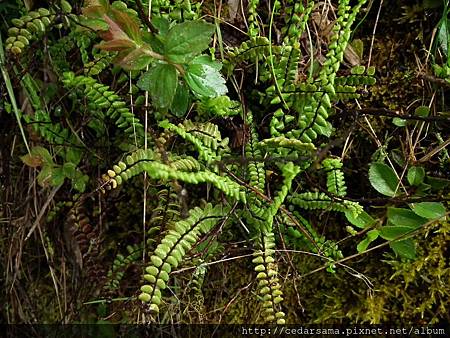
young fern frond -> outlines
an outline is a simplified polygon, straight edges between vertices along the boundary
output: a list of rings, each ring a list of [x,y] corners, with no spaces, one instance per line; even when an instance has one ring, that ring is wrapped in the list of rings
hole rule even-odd
[[[181,207],[178,196],[174,191],[174,190],[169,187],[168,189],[162,189],[158,191],[157,196],[157,205],[152,211],[151,216],[148,223],[147,242],[147,248],[154,249],[154,244],[158,238],[158,234],[169,227],[175,222],[179,220],[180,216],[180,211]]]
[[[215,207],[208,203],[203,209],[198,207],[191,209],[189,217],[174,224],[173,228],[169,230],[155,250],[153,255],[150,257],[151,263],[145,270],[144,279],[148,282],[141,287],[141,293],[138,298],[143,302],[150,303],[149,308],[153,313],[158,313],[161,302],[161,291],[167,287],[170,272],[180,264],[185,256],[199,240],[201,235],[208,233],[211,229],[219,220],[225,216],[228,210],[220,205]]]
[[[285,20],[285,24],[282,28],[282,32],[284,36],[283,40],[285,44],[295,45],[299,40],[304,32],[311,13],[315,6],[315,2],[308,0],[305,6],[302,2],[303,1],[289,0],[287,2]]]
[[[276,136],[278,137],[269,138],[262,140],[259,144],[259,146],[267,150],[271,149],[275,149],[279,150],[279,148],[291,149],[301,154],[310,154],[317,149],[313,143],[305,143],[301,141],[294,139],[287,138],[283,136]]]
[[[350,39],[351,31],[351,27],[355,20],[362,6],[367,0],[359,0],[355,6],[349,6],[349,0],[340,0],[338,8],[338,18],[333,28],[334,33],[331,38],[328,48],[329,50],[326,56],[326,59],[319,74],[319,78],[322,86],[326,91],[333,95],[335,91],[333,87],[335,81],[336,73],[339,69],[344,56],[344,52]]]
[[[323,161],[322,164],[327,174],[327,190],[331,193],[341,197],[346,197],[346,186],[345,181],[344,174],[341,169],[343,165],[339,158],[328,158]]]
[[[300,166],[295,165],[291,162],[289,162],[282,166],[281,170],[284,178],[283,183],[280,189],[277,194],[273,199],[273,203],[268,206],[266,210],[266,218],[265,227],[266,231],[272,231],[272,226],[274,217],[278,213],[279,209],[284,202],[292,186],[292,182],[301,170]]]
[[[257,10],[259,6],[260,1],[258,0],[249,0],[248,5],[249,6],[248,11],[248,19],[247,19],[249,24],[248,35],[251,37],[255,37],[259,36],[260,28],[259,30],[258,15]]]
[[[353,7],[348,6],[349,1],[344,0],[339,2],[338,13],[338,18],[333,29],[334,34],[332,35],[325,61],[320,71],[318,76],[321,86],[320,91],[306,97],[306,102],[301,102],[296,104],[296,111],[300,113],[298,121],[299,131],[293,131],[292,136],[306,142],[310,142],[315,139],[319,135],[330,136],[332,130],[331,125],[327,120],[331,110],[331,100],[336,94],[336,90],[334,86],[336,75],[342,61],[345,49],[349,41],[351,32],[351,27],[361,7],[367,0],[361,0]],[[349,13],[346,12],[351,9]]]
[[[195,20],[199,18],[199,3],[192,4],[190,0],[178,1],[174,2],[169,0],[152,0],[152,4],[151,6],[152,12],[155,17],[162,17],[162,18],[180,21],[185,20]]]
[[[377,82],[374,76],[375,72],[375,67],[371,66],[367,68],[364,66],[356,66],[351,69],[351,74],[344,76],[337,76],[335,79],[335,85],[348,85],[352,86],[373,85]]]
[[[334,99],[344,101],[344,100],[355,99],[359,98],[362,95],[357,91],[358,87],[365,86],[370,86],[375,84],[376,80],[374,76],[375,69],[372,67],[367,68],[363,66],[356,66],[351,69],[351,74],[346,76],[340,76],[336,77],[335,82],[335,94]]]
[[[281,52],[279,56],[274,63],[274,67],[273,72],[275,76],[276,80],[282,91],[288,91],[294,89],[298,74],[298,65],[301,54],[299,47],[294,47],[290,45],[281,47]],[[267,93],[270,94],[269,97],[274,94],[277,93],[275,89],[275,85],[267,87]],[[281,102],[281,99],[275,97],[272,102],[277,103]],[[287,100],[287,96],[282,98]]]
[[[127,255],[117,254],[113,262],[113,264],[106,276],[107,281],[103,288],[107,292],[112,292],[118,289],[121,281],[124,275],[126,270],[133,264],[137,262],[142,256],[142,245],[135,244],[133,245],[127,245],[126,249],[127,251]]]
[[[90,220],[87,212],[85,208],[86,197],[82,195],[73,205],[68,214],[67,219],[67,230],[65,234],[67,245],[72,252],[75,258],[75,262],[88,279],[97,283],[104,282],[104,273],[103,268],[98,261],[100,253],[101,234],[99,228],[94,225]]]
[[[343,255],[337,244],[333,241],[327,240],[324,236],[320,236],[312,225],[295,210],[293,214],[297,221],[306,229],[316,245],[312,245],[310,240],[305,237],[304,234],[300,232],[290,218],[283,214],[280,215],[280,222],[283,226],[281,228],[285,236],[285,240],[288,246],[301,250],[307,248],[313,252],[319,254],[319,253],[328,258],[332,261],[342,259]],[[327,267],[327,271],[334,273],[334,266],[332,263]]]

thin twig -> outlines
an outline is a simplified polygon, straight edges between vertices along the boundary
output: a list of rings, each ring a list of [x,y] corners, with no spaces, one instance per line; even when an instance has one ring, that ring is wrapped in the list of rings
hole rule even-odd
[[[50,194],[44,205],[43,205],[41,210],[35,221],[32,226],[27,235],[24,240],[27,241],[30,237],[36,228],[39,224],[46,211],[46,210],[53,199],[58,190],[62,187],[62,184],[53,189]]]
[[[356,112],[362,114],[370,115],[375,116],[396,117],[401,119],[410,120],[422,121],[431,122],[440,122],[438,121],[446,122],[450,122],[450,117],[442,116],[426,116],[404,115],[399,113],[401,112],[384,108],[363,108],[354,110]],[[352,111],[344,110],[349,113]]]

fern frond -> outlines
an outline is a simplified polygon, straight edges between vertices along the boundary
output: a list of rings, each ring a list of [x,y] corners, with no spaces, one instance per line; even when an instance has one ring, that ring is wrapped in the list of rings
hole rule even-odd
[[[306,192],[304,193],[299,193],[293,194],[292,198],[289,199],[291,203],[298,206],[303,209],[312,210],[320,209],[330,211],[336,211],[344,213],[347,212],[351,212],[356,218],[363,210],[362,206],[359,203],[347,200],[333,200],[324,193],[312,192]]]
[[[115,188],[123,182],[145,171],[151,178],[167,180],[172,179],[194,184],[205,183],[210,183],[230,197],[237,201],[246,202],[246,194],[239,184],[227,177],[223,177],[207,170],[194,172],[187,172],[176,170],[169,165],[163,164],[153,160],[153,152],[150,150],[143,150],[141,149],[126,158],[127,164],[121,162],[113,166],[113,170],[108,170],[107,174],[101,176],[107,185],[111,188]]]
[[[263,162],[254,161],[250,161],[247,168],[248,172],[247,173],[249,181],[248,184],[263,193],[265,189],[266,174]],[[260,226],[260,219],[263,219],[264,211],[265,210],[262,206],[262,202],[259,196],[255,192],[250,192],[248,199],[248,206],[250,214],[245,216],[250,227],[254,225],[257,230]],[[250,127],[250,138],[245,147],[245,153],[248,158],[262,158],[262,151],[257,147],[258,135],[253,122],[253,115],[249,110],[247,113],[247,122]]]
[[[346,186],[345,181],[344,174],[341,169],[343,165],[339,158],[328,158],[323,161],[322,164],[327,174],[327,190],[333,194],[343,197],[346,196]]]
[[[310,142],[315,139],[319,135],[330,136],[332,129],[331,124],[326,120],[331,112],[331,99],[335,97],[336,93],[336,89],[334,85],[337,72],[343,59],[344,51],[349,41],[351,32],[351,27],[361,7],[367,0],[359,0],[357,4],[352,7],[348,5],[349,0],[343,0],[339,2],[338,13],[338,18],[333,28],[333,33],[326,58],[318,76],[321,86],[319,91],[302,99],[294,105],[294,108],[299,114],[298,124],[299,128],[299,132],[294,132],[294,137],[306,142]]]
[[[315,1],[307,1],[306,5],[303,5],[302,1],[289,0],[287,3],[285,19],[285,24],[282,28],[282,32],[284,35],[284,43],[292,45],[298,42],[304,32],[311,13],[315,5]]]
[[[190,216],[186,219],[178,221],[168,232],[157,247],[150,259],[152,263],[145,269],[146,273],[143,278],[149,283],[142,286],[139,298],[142,302],[150,303],[149,308],[153,313],[158,313],[161,300],[161,291],[166,288],[170,272],[180,264],[186,254],[198,241],[201,235],[208,233],[215,224],[226,214],[227,210],[220,206],[213,207],[211,204],[208,204],[202,209],[198,207],[190,210]]]
[[[100,253],[101,246],[99,245],[101,241],[99,229],[94,225],[91,222],[85,207],[86,196],[82,195],[73,205],[68,214],[67,219],[67,228],[66,236],[67,244],[71,251],[79,268],[90,280],[98,282],[104,282],[104,272],[98,261]]]
[[[293,90],[295,83],[297,79],[298,71],[298,65],[301,54],[299,46],[293,46],[289,45],[280,47],[280,55],[276,55],[276,59],[274,62],[274,66],[273,73],[278,84],[283,91]],[[270,94],[276,93],[275,85],[267,87],[267,93]],[[272,104],[279,104],[278,100],[272,100]],[[282,99],[287,100],[288,96],[286,95]]]
[[[260,239],[261,250],[257,250],[254,254],[255,258],[251,261],[256,265],[254,269],[257,273],[258,285],[257,286],[259,295],[262,302],[264,320],[269,323],[274,321],[278,324],[285,324],[285,313],[279,310],[281,301],[283,300],[280,281],[279,283],[277,263],[273,257],[275,253],[275,237],[273,232],[261,232]]]
[[[305,235],[298,230],[292,220],[284,214],[279,215],[281,219],[280,223],[284,226],[280,227],[285,235],[285,240],[288,245],[297,249],[303,250],[305,247],[315,253],[319,253],[326,257],[331,259],[331,263],[330,263],[326,271],[334,273],[334,265],[332,261],[342,259],[343,255],[337,244],[331,240],[327,240],[324,236],[319,235],[313,226],[306,219],[301,216],[298,212],[294,211],[293,213],[295,218],[308,232],[311,237],[314,241],[316,245],[312,245],[310,240],[305,237]]]
[[[122,279],[124,275],[126,270],[133,264],[139,260],[142,256],[142,245],[135,244],[133,245],[129,245],[126,247],[127,255],[117,254],[113,262],[113,264],[106,276],[107,281],[103,289],[107,292],[111,292],[119,288]]]
[[[224,69],[226,69],[227,73],[231,74],[235,66],[245,61],[252,62],[256,62],[263,59],[264,57],[269,55],[270,42],[267,37],[259,36],[251,37],[250,36],[249,40],[245,41],[238,47],[231,48],[227,53],[229,57],[224,61]],[[279,47],[275,46],[272,46],[274,54],[278,54]]]
[[[249,183],[252,187],[259,189],[260,191],[264,191],[265,187],[265,174],[264,163],[251,161],[248,165]],[[250,158],[261,158],[262,156],[261,150],[257,146],[259,141],[257,132],[253,122],[253,116],[250,110],[247,114],[247,122],[250,127],[250,138],[248,143],[246,144],[245,149],[246,156]]]
[[[199,154],[199,158],[207,162],[207,164],[220,161],[222,153],[228,152],[228,138],[222,139],[220,132],[216,124],[210,123],[194,123],[190,120],[186,120],[184,123],[177,126],[165,120],[159,123],[160,127],[176,133],[180,136],[194,145]]]
[[[265,139],[259,143],[259,146],[267,149],[280,148],[286,148],[295,150],[301,153],[310,153],[316,150],[315,144],[311,143],[305,143],[299,140],[287,138],[282,136]]]
[[[152,0],[151,8],[153,13],[157,17],[162,17],[171,20],[175,20],[179,21],[186,20],[195,20],[199,18],[199,3],[192,4],[190,0],[179,1],[161,0]]]
[[[54,121],[55,117],[58,118],[58,116],[52,117],[50,113],[42,101],[36,81],[32,78],[30,74],[26,74],[22,79],[22,85],[26,92],[30,102],[34,110],[34,114],[24,114],[23,117],[26,122],[32,126],[33,130],[49,143],[52,144],[62,145],[67,144],[78,146],[79,142],[73,133],[68,129],[63,127],[62,123]],[[58,113],[58,109],[54,109],[54,113]]]
[[[335,82],[336,85],[346,85],[355,86],[368,85],[368,86],[376,84],[376,78],[374,77],[375,69],[373,66],[367,68],[363,66],[356,66],[351,69],[351,74],[344,76],[340,76],[336,77]]]
[[[64,72],[62,82],[67,89],[76,89],[84,86],[83,92],[92,107],[93,111],[100,109],[106,109],[106,115],[115,121],[117,127],[124,130],[125,133],[130,135],[130,137],[136,135],[139,139],[143,138],[144,132],[144,128],[140,122],[128,108],[126,103],[121,100],[119,96],[110,90],[109,86],[99,83],[91,77],[81,75],[77,76],[72,72]]]
[[[256,37],[259,35],[259,31],[258,14],[257,10],[259,6],[260,1],[258,0],[249,0],[248,5],[249,6],[248,11],[248,19],[247,19],[249,24],[248,35],[251,37]]]
[[[178,195],[170,187],[167,189],[160,189],[156,196],[157,201],[157,205],[152,211],[151,216],[148,223],[147,242],[147,248],[152,249],[154,244],[158,239],[159,234],[170,226],[176,221],[180,219],[180,214],[181,204],[180,206]],[[154,196],[151,198],[154,199]]]
[[[353,6],[349,6],[349,0],[340,0],[338,8],[338,18],[333,28],[333,34],[330,39],[330,43],[328,47],[329,50],[326,56],[326,59],[319,74],[319,78],[324,89],[329,91],[330,93],[334,94],[333,86],[337,72],[343,59],[344,53],[350,38],[351,32],[351,27],[355,20],[362,6],[367,0],[360,0]]]
[[[182,157],[177,159],[171,158],[170,166],[177,170],[182,171],[189,171],[193,172],[201,170],[201,166],[199,162],[194,158],[190,156],[184,156]]]
[[[72,10],[71,4],[65,0],[60,0],[61,8],[57,7],[48,9],[44,8],[40,8],[34,11],[30,11],[25,15],[17,19],[12,19],[11,23],[15,26],[8,29],[8,37],[5,42],[7,51],[11,51],[12,53],[17,55],[22,53],[24,49],[28,46],[31,40],[37,39],[45,33],[54,23],[57,16],[56,10],[66,14],[69,14]]]
[[[84,71],[85,75],[90,76],[94,76],[99,74],[110,65],[113,61],[113,60],[117,53],[108,52],[103,50],[99,51],[99,52],[94,54],[94,60],[86,62],[84,65]]]
[[[273,199],[273,203],[268,206],[266,210],[266,221],[264,225],[266,231],[273,231],[272,228],[273,220],[279,209],[283,203],[291,188],[292,182],[301,170],[300,166],[295,165],[291,162],[289,162],[282,166],[283,182],[282,186]]]

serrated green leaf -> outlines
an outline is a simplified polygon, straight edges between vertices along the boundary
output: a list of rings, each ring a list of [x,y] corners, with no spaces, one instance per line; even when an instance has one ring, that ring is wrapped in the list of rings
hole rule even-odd
[[[410,227],[414,229],[418,228],[422,225],[427,222],[427,219],[419,216],[412,211],[407,209],[399,208],[388,208],[387,217],[388,217],[388,221],[397,226],[405,226]]]
[[[163,17],[160,16],[156,16],[152,18],[152,23],[157,29],[159,33],[158,35],[162,37],[166,36],[168,34],[170,26],[170,24],[169,20]]]
[[[140,78],[137,84],[139,88],[148,91],[154,103],[157,108],[168,108],[171,104],[174,98],[176,92],[178,81],[178,77],[176,69],[173,65],[165,64],[156,64]]]
[[[439,218],[444,217],[446,213],[446,209],[444,205],[442,203],[438,202],[420,202],[422,203],[418,203],[410,204],[410,207],[415,214],[422,217],[429,219],[435,219]]]
[[[399,183],[399,180],[392,169],[384,163],[379,162],[375,162],[371,164],[369,171],[369,179],[371,184],[373,188],[382,194],[388,196],[392,197],[396,195],[397,187]]]
[[[212,59],[209,55],[200,55],[196,57],[189,63],[192,64],[202,64],[207,65],[217,70],[218,71],[220,71],[222,67],[222,65],[220,62],[213,60]]]
[[[166,57],[171,61],[175,63],[184,63],[188,62],[203,51],[208,48],[211,37],[215,30],[215,26],[211,24],[201,21],[186,21],[171,28],[166,36],[165,53]]]
[[[208,97],[212,98],[226,94],[228,90],[225,84],[225,80],[217,69],[206,64],[193,64],[188,67],[185,77],[186,82],[194,93],[201,98],[204,97]]]
[[[425,175],[425,171],[423,167],[419,167],[413,166],[408,169],[407,178],[408,181],[410,185],[417,186],[418,186],[423,182]]]
[[[396,241],[389,243],[390,247],[392,248],[395,253],[401,257],[408,259],[415,259],[416,255],[416,253],[415,242],[411,239],[404,239],[406,240]]]

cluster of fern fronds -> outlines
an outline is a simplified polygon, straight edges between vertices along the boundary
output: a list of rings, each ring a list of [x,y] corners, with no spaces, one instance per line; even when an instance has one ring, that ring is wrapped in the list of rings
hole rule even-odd
[[[84,280],[98,283],[97,298],[132,297],[136,306],[145,308],[147,321],[167,321],[171,288],[181,282],[174,275],[194,273],[188,285],[203,305],[202,286],[208,275],[208,263],[227,255],[222,244],[244,238],[251,251],[255,299],[259,304],[260,322],[284,324],[288,310],[283,305],[282,251],[307,250],[320,257],[321,262],[332,274],[339,268],[336,262],[344,257],[337,243],[321,234],[320,226],[309,219],[312,210],[328,213],[343,213],[341,219],[353,221],[364,212],[360,204],[348,199],[342,159],[334,156],[317,156],[335,130],[329,118],[336,114],[336,103],[359,98],[362,88],[375,84],[374,68],[361,65],[353,67],[342,66],[354,25],[366,1],[339,0],[333,8],[335,15],[323,19],[332,20],[326,46],[302,43],[308,37],[312,14],[319,15],[328,4],[311,1],[274,1],[268,13],[257,13],[264,6],[257,0],[248,1],[248,35],[240,45],[223,47],[218,25],[216,33],[220,53],[204,48],[191,57],[179,53],[178,46],[169,46],[172,32],[179,27],[193,27],[214,33],[214,27],[200,20],[202,7],[188,1],[152,1],[150,10],[137,1],[86,1],[81,11],[63,0],[53,2],[49,7],[29,11],[11,22],[5,46],[8,54],[18,62],[8,70],[22,82],[29,109],[17,114],[41,145],[33,148],[23,161],[38,172],[37,180],[41,187],[66,190],[58,199],[72,202],[72,208],[59,208],[49,222],[58,229],[56,237],[64,241],[74,257],[72,280],[88,276]],[[156,68],[160,77],[173,87],[173,98],[157,97],[147,88],[160,90],[155,81]],[[327,183],[322,190],[308,185],[307,170],[318,169]],[[31,77],[45,64],[51,83],[36,81]],[[52,275],[56,285],[66,277],[64,270]],[[46,40],[45,51],[37,51],[34,41]],[[320,47],[324,58],[319,62],[313,58]],[[206,71],[213,84],[202,78]],[[65,220],[63,210],[71,210]],[[83,206],[89,200],[90,209]]]

